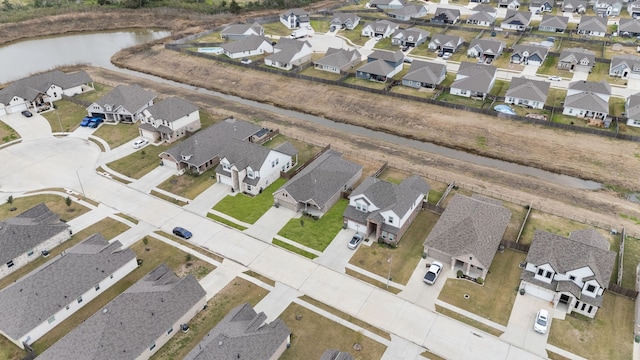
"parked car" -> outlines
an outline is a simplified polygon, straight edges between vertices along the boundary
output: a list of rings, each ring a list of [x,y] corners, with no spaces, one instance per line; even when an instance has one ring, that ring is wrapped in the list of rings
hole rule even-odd
[[[189,239],[192,237],[192,233],[189,231],[181,227],[175,227],[172,232],[173,232],[173,234],[179,237],[181,237],[185,239]]]
[[[88,127],[93,128],[97,128],[104,120],[101,118],[99,118],[95,117],[91,119],[88,125]]]
[[[410,47],[406,45],[404,46],[403,46],[401,50],[404,52],[408,51]]]
[[[348,248],[354,250],[355,250],[362,241],[363,240],[363,236],[360,234],[355,234],[349,242],[348,244]]]
[[[451,57],[452,53],[450,52],[445,52],[442,57],[442,58],[446,60],[447,59]]]
[[[488,57],[485,62],[487,64],[491,64],[493,60],[493,59],[492,57]]]
[[[439,262],[435,261],[430,265],[430,266],[427,272],[424,277],[424,282],[431,285],[434,284],[442,270],[443,266],[443,264]]]
[[[242,64],[251,64],[252,62],[252,60],[247,58],[242,58],[241,61]]]
[[[406,63],[411,63],[413,62],[413,58],[408,57],[404,57],[403,61]]]
[[[21,112],[22,115],[28,118],[33,116],[34,115],[30,112],[31,111],[25,110]]]
[[[548,329],[549,319],[549,314],[547,310],[541,309],[537,312],[537,314],[535,320],[534,327],[534,331],[538,332],[539,333],[544,334],[546,333]]]
[[[439,57],[443,57],[444,53],[443,51],[439,51],[437,55]]]
[[[148,143],[148,140],[143,138],[136,140],[133,144],[133,148],[136,149],[138,149],[144,146]]]
[[[562,80],[561,77],[557,76],[551,76],[550,75],[549,80],[554,81],[560,81]]]
[[[83,127],[87,127],[93,118],[88,116],[85,116],[80,123],[80,126]]]

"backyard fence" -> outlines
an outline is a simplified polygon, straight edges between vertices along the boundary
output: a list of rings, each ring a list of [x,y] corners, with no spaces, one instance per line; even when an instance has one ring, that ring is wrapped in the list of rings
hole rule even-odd
[[[624,296],[634,300],[636,299],[638,295],[638,291],[622,287],[623,286],[614,283],[610,283],[607,289],[607,290],[622,296]]]
[[[331,144],[325,146],[311,158],[295,170],[296,171],[290,172],[280,172],[281,177],[282,177],[288,180],[292,178],[304,169],[311,163],[320,156],[331,148]],[[296,138],[293,136],[288,136],[294,138]]]

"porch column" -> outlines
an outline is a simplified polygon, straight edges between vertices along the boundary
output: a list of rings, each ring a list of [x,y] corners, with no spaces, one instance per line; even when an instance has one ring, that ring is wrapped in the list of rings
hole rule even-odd
[[[470,274],[470,270],[471,264],[468,262],[464,263],[466,264],[466,267],[465,274],[468,275]]]

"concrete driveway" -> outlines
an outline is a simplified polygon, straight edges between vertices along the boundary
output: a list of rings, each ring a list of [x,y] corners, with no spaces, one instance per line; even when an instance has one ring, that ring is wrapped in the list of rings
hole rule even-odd
[[[302,40],[308,41],[312,46],[314,52],[326,52],[329,47],[334,48],[342,48],[349,49],[353,47],[348,46],[346,42],[342,38],[331,35],[315,33],[312,37],[308,37]]]
[[[442,271],[435,283],[436,284],[430,285],[424,283],[423,279],[428,269],[426,265],[432,263],[433,259],[429,258],[425,259],[421,259],[418,264],[406,285],[404,290],[399,293],[398,296],[410,302],[430,310],[435,311],[435,304],[440,292],[448,278],[455,278],[455,271],[447,264],[443,264],[444,266]]]
[[[536,333],[533,329],[536,314],[539,309],[547,309],[553,319],[555,310],[549,302],[530,295],[517,295],[512,310],[507,326],[507,331],[499,337],[501,339],[525,350],[543,357],[546,356],[546,348],[549,331],[545,334]],[[549,328],[554,324],[552,319]]]
[[[345,273],[345,267],[357,250],[352,250],[347,247],[347,244],[356,232],[351,229],[342,229],[336,236],[329,245],[318,258],[314,259],[314,262],[334,270],[341,273]],[[364,240],[359,246],[368,246],[374,241],[370,240],[366,244]]]
[[[39,114],[33,113],[32,117],[28,118],[19,113],[13,113],[0,116],[0,121],[5,123],[16,131],[24,141],[52,136],[51,127],[46,119]]]

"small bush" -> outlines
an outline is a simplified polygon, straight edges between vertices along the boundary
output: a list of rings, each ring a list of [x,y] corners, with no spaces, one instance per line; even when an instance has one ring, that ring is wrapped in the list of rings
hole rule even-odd
[[[475,281],[479,284],[482,285],[484,283],[484,279],[481,277],[477,277]]]
[[[457,278],[461,278],[465,275],[464,274],[462,270],[458,270],[457,273]]]

